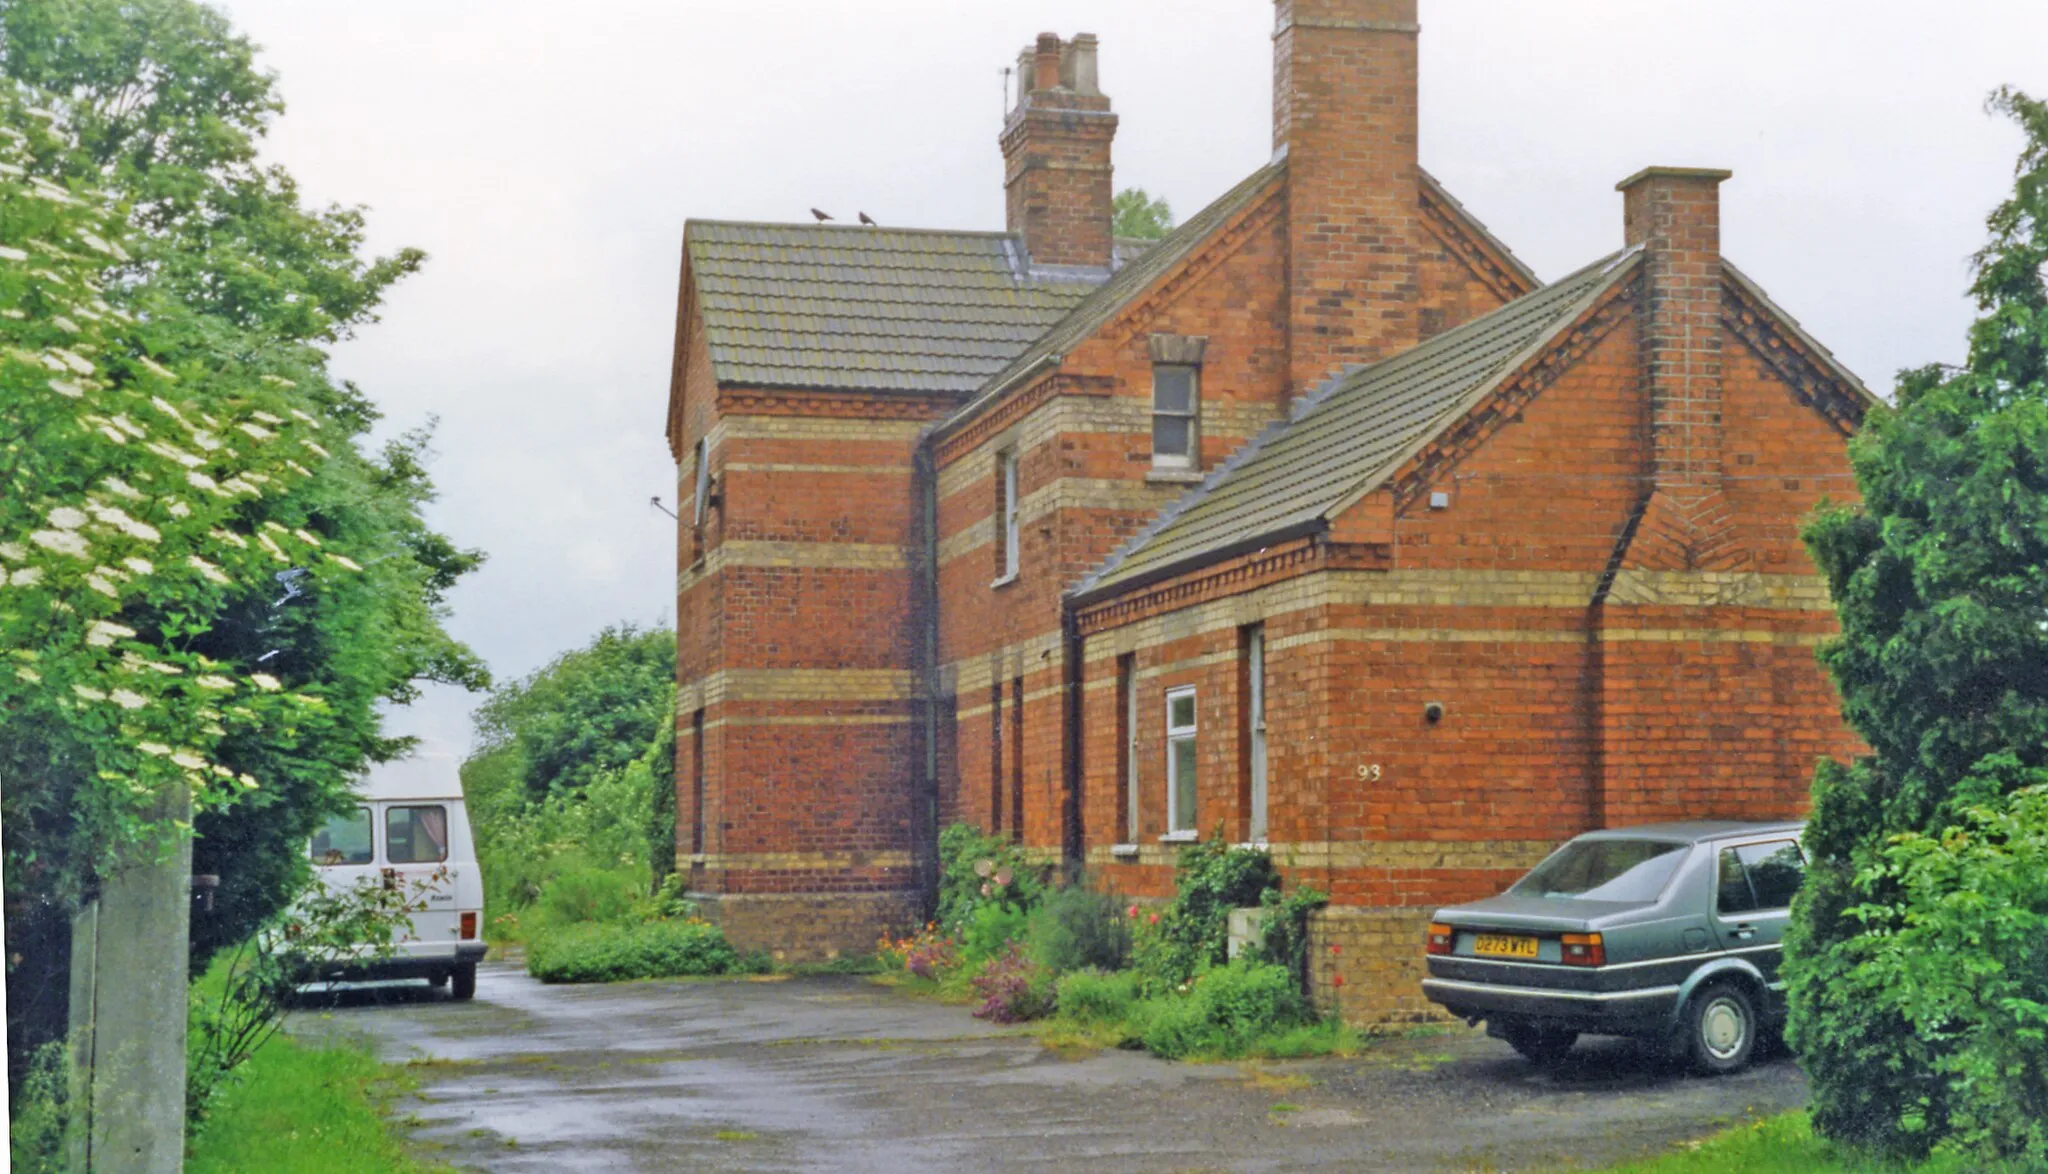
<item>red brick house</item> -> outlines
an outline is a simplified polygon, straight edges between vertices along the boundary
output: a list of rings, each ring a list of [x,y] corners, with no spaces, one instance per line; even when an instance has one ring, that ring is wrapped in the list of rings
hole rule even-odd
[[[1111,105],[1098,86],[1095,38],[1039,37],[1002,133],[1009,224],[1001,234],[691,221],[686,228],[668,428],[685,505],[678,542],[679,856],[707,910],[741,943],[801,955],[860,949],[919,915],[939,826],[966,819],[1138,895],[1167,893],[1177,843],[1207,834],[1267,844],[1290,874],[1333,893],[1316,980],[1358,1018],[1412,1011],[1420,923],[1433,905],[1492,892],[1562,839],[1590,827],[1680,816],[1781,816],[1802,810],[1814,759],[1855,749],[1812,648],[1834,630],[1826,592],[1797,540],[1798,523],[1825,496],[1853,496],[1844,443],[1875,400],[1719,252],[1717,172],[1653,167],[1623,182],[1623,248],[1546,287],[1418,164],[1415,0],[1278,0],[1273,159],[1160,242],[1144,246],[1111,238]]]

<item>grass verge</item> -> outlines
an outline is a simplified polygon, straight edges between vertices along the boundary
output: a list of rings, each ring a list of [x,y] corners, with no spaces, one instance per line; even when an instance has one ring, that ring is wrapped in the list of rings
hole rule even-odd
[[[409,1084],[401,1069],[388,1068],[359,1046],[310,1047],[281,1034],[264,1045],[214,1098],[205,1124],[188,1142],[187,1174],[241,1174],[248,1171],[287,1174],[428,1174],[448,1168],[418,1161],[406,1152],[384,1110],[390,1098]]]
[[[1807,1113],[1796,1110],[1733,1128],[1691,1145],[1683,1151],[1636,1163],[1606,1168],[1603,1174],[1995,1174],[2000,1168],[1960,1159],[1938,1159],[1923,1163],[1895,1163],[1868,1159],[1813,1134]],[[2016,1173],[2020,1167],[2006,1167]]]

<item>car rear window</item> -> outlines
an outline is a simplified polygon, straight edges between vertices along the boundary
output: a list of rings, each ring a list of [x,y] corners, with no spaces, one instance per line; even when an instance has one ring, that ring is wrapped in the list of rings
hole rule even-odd
[[[1623,902],[1646,902],[1656,900],[1687,853],[1689,844],[1662,841],[1615,839],[1574,840],[1550,856],[1510,889],[1509,895]]]
[[[314,835],[309,846],[309,856],[315,864],[325,866],[370,864],[373,859],[372,824],[368,808],[358,807],[330,818]]]

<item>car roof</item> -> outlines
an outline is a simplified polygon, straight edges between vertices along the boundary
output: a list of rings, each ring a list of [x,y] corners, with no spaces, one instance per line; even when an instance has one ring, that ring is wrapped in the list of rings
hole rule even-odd
[[[1592,831],[1577,837],[1583,839],[1651,839],[1672,840],[1693,843],[1758,834],[1777,832],[1797,833],[1804,829],[1804,821],[1771,821],[1759,822],[1716,820],[1694,820],[1641,825]]]

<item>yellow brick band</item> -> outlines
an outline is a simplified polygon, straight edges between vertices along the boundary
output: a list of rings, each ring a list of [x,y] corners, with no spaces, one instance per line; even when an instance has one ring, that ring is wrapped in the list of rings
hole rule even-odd
[[[1275,842],[1266,846],[1274,861],[1284,867],[1317,869],[1456,870],[1527,870],[1556,848],[1556,841],[1366,841],[1320,842]],[[1091,847],[1085,855],[1089,864],[1099,866],[1128,863],[1151,866],[1173,866],[1183,843],[1149,841],[1136,844],[1136,854],[1116,854],[1106,845]]]
[[[683,684],[678,691],[678,704],[684,712],[720,703],[739,701],[901,701],[916,697],[914,674],[904,670],[753,669],[749,670],[721,670]]]
[[[911,550],[903,545],[883,544],[742,540],[723,542],[678,575],[676,592],[680,596],[706,578],[729,568],[815,568],[865,570],[908,570]]]
[[[706,868],[727,871],[839,871],[869,868],[909,868],[915,866],[910,852],[897,850],[871,851],[704,854],[678,853],[677,862],[680,869],[700,864]]]

